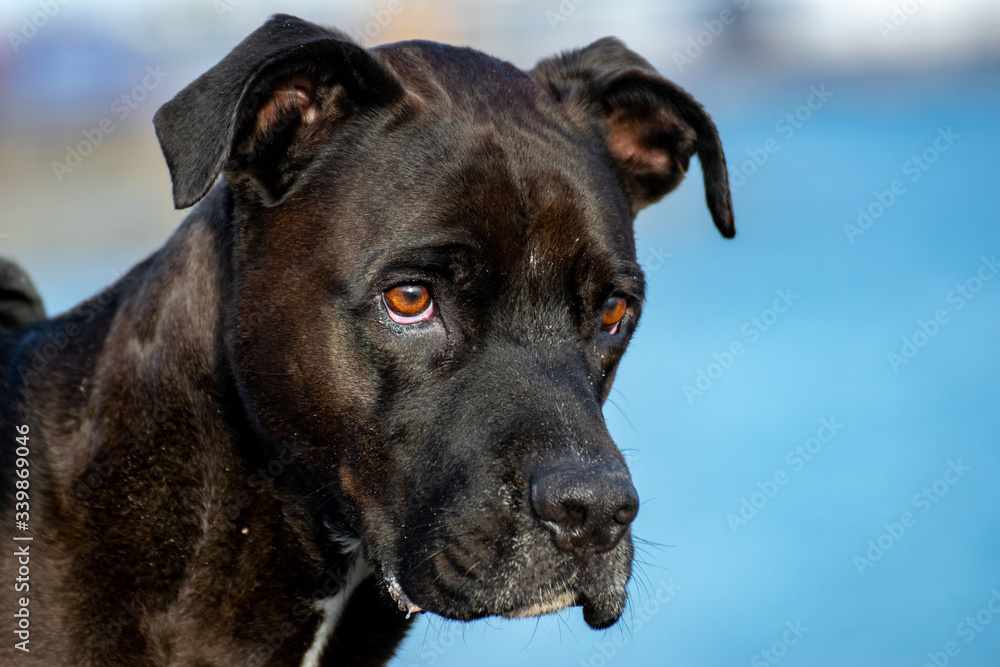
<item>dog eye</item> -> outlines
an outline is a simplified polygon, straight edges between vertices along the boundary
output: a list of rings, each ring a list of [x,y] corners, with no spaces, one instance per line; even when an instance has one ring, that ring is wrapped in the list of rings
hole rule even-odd
[[[602,330],[613,335],[619,332],[620,325],[626,314],[627,310],[627,303],[624,297],[618,296],[612,296],[605,302],[601,320]]]
[[[412,324],[429,319],[433,312],[433,302],[429,290],[421,284],[404,284],[392,288],[383,292],[383,300],[387,313],[393,321],[402,324]]]

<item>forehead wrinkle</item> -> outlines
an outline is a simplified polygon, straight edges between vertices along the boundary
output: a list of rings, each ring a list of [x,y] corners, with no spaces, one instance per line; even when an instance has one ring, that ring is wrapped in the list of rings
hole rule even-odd
[[[473,201],[484,206],[485,218],[503,218],[500,244],[509,250],[497,255],[506,259],[500,273],[527,278],[521,285],[535,295],[528,300],[534,301],[547,292],[545,299],[551,302],[553,293],[564,294],[558,300],[563,306],[578,288],[579,271],[574,266],[582,261],[603,264],[599,271],[603,282],[613,282],[618,275],[634,275],[630,262],[635,254],[630,217],[616,199],[603,193],[599,178],[588,171],[585,156],[573,155],[574,146],[539,149],[537,135],[508,127],[502,142],[494,128],[480,127],[474,150],[476,169],[463,174],[467,191],[461,199],[466,205]],[[567,167],[567,154],[578,164]],[[552,290],[553,281],[558,281],[563,289]],[[502,182],[504,187],[491,187]]]
[[[539,97],[545,93],[525,72],[507,62],[472,49],[420,40],[413,40],[380,46],[372,49],[382,61],[393,69],[406,88],[438,105],[440,110],[472,120],[493,117],[514,104],[519,107],[532,106],[531,99]]]
[[[514,183],[525,193],[522,197],[529,207],[529,219],[534,220],[537,213],[561,200],[576,210],[575,214],[561,217],[576,221],[578,236],[590,237],[596,240],[614,239],[615,251],[634,254],[632,231],[632,215],[617,177],[599,149],[575,132],[568,131],[558,115],[543,105],[527,121],[521,116],[518,122],[499,126],[504,138],[503,146],[509,173]]]
[[[496,247],[485,263],[499,270],[493,278],[495,294],[506,293],[506,320],[514,309],[525,310],[513,319],[537,319],[540,310],[550,311],[551,317],[569,325],[582,282],[599,274],[601,283],[636,273],[628,266],[635,256],[631,213],[620,184],[597,138],[583,133],[529,76],[504,62],[462,49],[410,42],[386,47],[383,54],[404,81],[405,86],[423,100],[416,118],[423,158],[448,172],[428,193],[443,191],[444,210],[434,210],[442,200],[434,195],[416,208],[427,213],[413,221],[418,230],[425,224],[454,231],[471,230]],[[596,264],[592,272],[577,271],[579,264]],[[552,330],[554,320],[542,326]]]
[[[453,99],[444,80],[438,76],[437,68],[433,67],[431,62],[424,50],[417,48],[396,48],[376,47],[370,50],[378,55],[380,60],[394,70],[404,84],[404,88],[419,104],[422,108],[427,109],[434,105],[443,105],[448,109],[453,108]]]
[[[503,146],[500,152],[515,183],[543,182],[538,173],[539,167],[555,168],[580,185],[573,197],[591,199],[589,209],[599,207],[630,221],[632,217],[598,136],[583,135],[560,106],[526,73],[511,64],[466,48],[419,41],[410,41],[375,48],[395,69],[410,90],[436,104],[420,104],[424,127],[446,125],[455,129],[435,140],[444,149],[441,156],[459,160],[466,151],[471,136],[478,145],[494,137]]]

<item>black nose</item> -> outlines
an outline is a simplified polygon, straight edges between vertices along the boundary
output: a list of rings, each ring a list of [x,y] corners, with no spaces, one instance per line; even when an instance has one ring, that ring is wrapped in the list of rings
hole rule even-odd
[[[638,511],[638,496],[627,472],[623,470],[593,470],[576,467],[551,470],[534,477],[531,486],[531,502],[535,513],[552,531],[555,543],[560,550],[581,554],[595,551],[600,552],[612,549],[625,534]]]

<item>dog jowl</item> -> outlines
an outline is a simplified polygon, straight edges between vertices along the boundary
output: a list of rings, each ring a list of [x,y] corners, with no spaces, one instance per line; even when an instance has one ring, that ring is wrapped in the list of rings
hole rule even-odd
[[[364,50],[339,32],[277,15],[163,107],[154,119],[179,208],[197,205],[165,246],[104,292],[59,317],[40,320],[29,283],[6,265],[0,346],[5,379],[1,403],[4,526],[14,526],[16,428],[30,432],[31,563],[31,652],[1,647],[0,656],[45,664],[385,664],[418,611],[455,619],[532,616],[578,605],[594,629],[614,624],[625,607],[638,495],[600,411],[641,311],[644,285],[631,227],[637,212],[677,187],[697,153],[712,217],[724,237],[735,233],[725,163],[716,128],[698,103],[613,38],[541,61],[529,73],[470,49],[413,40]]]

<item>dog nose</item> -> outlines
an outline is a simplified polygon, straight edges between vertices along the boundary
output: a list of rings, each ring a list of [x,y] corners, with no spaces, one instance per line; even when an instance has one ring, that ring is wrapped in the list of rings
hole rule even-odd
[[[621,540],[638,511],[638,496],[627,472],[576,468],[547,471],[531,481],[531,501],[534,512],[551,530],[556,546],[562,551],[581,553],[609,551]]]

